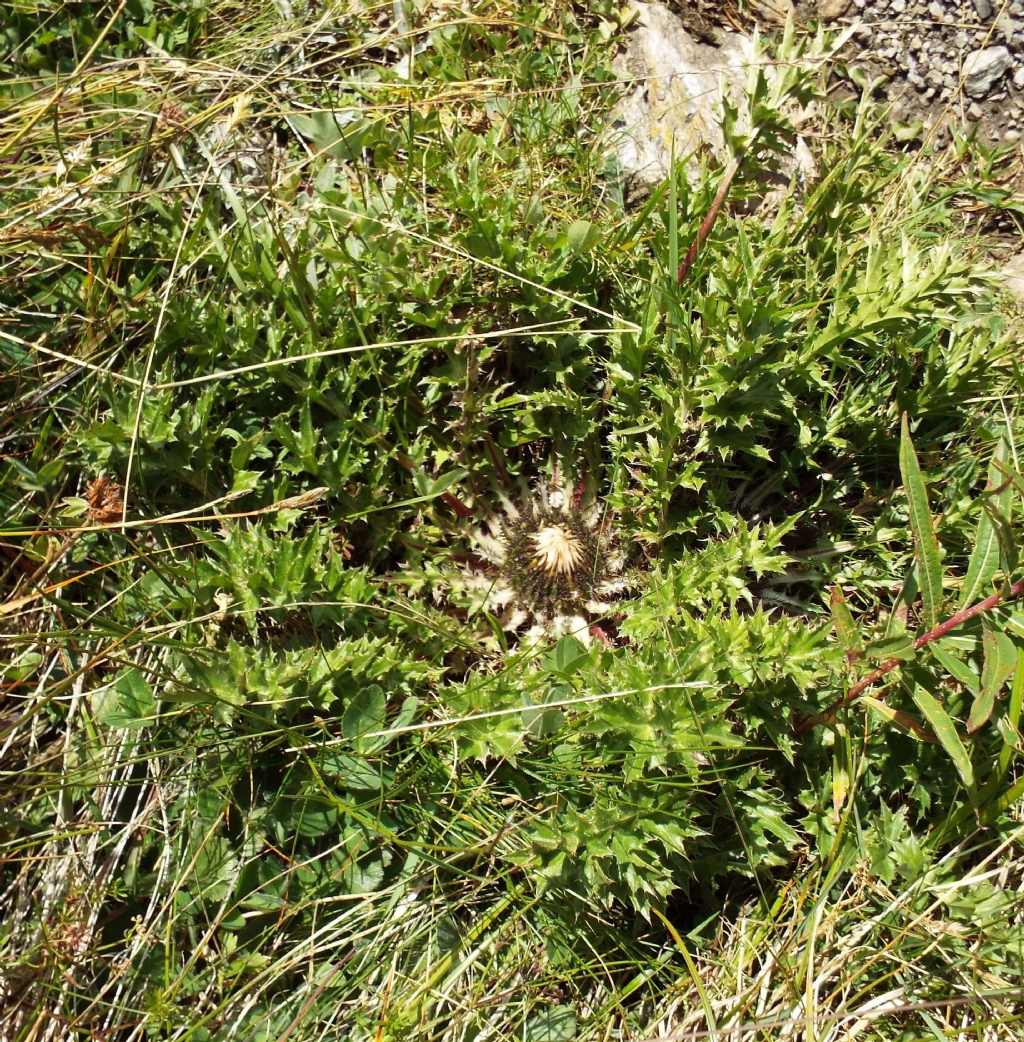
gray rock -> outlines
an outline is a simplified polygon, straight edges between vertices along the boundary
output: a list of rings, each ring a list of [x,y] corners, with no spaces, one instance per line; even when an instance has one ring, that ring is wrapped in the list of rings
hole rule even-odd
[[[1015,143],[1021,139],[1021,130],[1014,128],[1006,129],[1002,136],[1004,141],[1008,143]]]
[[[1024,30],[1024,23],[1004,13],[997,17],[994,23],[997,34],[1001,35],[1006,42],[1010,42],[1020,33]]]
[[[1024,303],[1024,253],[1020,253],[1010,259],[1000,272],[1004,286],[1008,292]]]
[[[935,0],[931,0],[927,9],[930,16],[939,21],[946,21],[946,12],[942,5]]]
[[[1017,89],[1024,90],[1024,65],[1020,65],[1014,72],[1013,77],[1013,84]]]
[[[767,23],[771,25],[782,26],[786,24],[789,19],[795,16],[795,11],[792,0],[749,0],[748,7],[758,21]]]
[[[971,52],[963,62],[964,89],[971,98],[983,98],[1013,65],[1009,50],[1004,46],[994,46]]]
[[[977,121],[981,119],[984,114],[983,110],[977,102],[972,102],[967,111],[968,118]]]
[[[699,42],[686,31],[678,17],[661,3],[637,3],[635,28],[628,35],[625,51],[616,58],[613,66],[620,78],[635,85],[615,109],[615,123],[619,125],[614,146],[622,168],[646,185],[660,182],[670,171],[673,153],[676,157],[692,154],[704,143],[720,154],[725,145],[719,121],[723,87],[732,104],[741,105],[748,65],[753,55],[751,39],[735,34],[723,34],[719,48]]]
[[[823,21],[832,21],[845,15],[850,5],[850,0],[818,0],[817,5],[817,13],[819,18]],[[864,5],[858,4],[859,7]]]
[[[895,14],[902,15],[906,10],[907,5],[906,0],[891,0],[890,8]]]
[[[993,13],[993,8],[989,0],[973,0],[974,7],[980,19],[985,20],[990,19]]]

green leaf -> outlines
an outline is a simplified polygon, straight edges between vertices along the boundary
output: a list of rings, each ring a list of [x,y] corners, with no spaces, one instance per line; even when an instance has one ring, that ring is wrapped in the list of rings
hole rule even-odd
[[[564,635],[545,657],[545,666],[551,672],[567,677],[576,671],[587,657],[588,651],[574,635]]]
[[[382,688],[376,684],[371,684],[356,693],[349,702],[343,714],[341,725],[344,736],[350,739],[355,739],[367,733],[384,729],[386,710],[386,697]]]
[[[893,708],[886,703],[872,696],[862,696],[860,701],[888,721],[907,733],[921,741],[933,742],[934,740],[931,735],[921,724],[917,719],[904,711]]]
[[[436,477],[418,471],[414,475],[414,484],[423,499],[436,498],[467,476],[468,471],[458,468]]]
[[[292,818],[292,825],[298,835],[308,838],[317,838],[337,829],[338,812],[336,808],[322,800],[318,795],[312,795],[299,803]]]
[[[913,681],[910,683],[912,698],[932,728],[939,742],[949,756],[967,788],[973,790],[974,778],[971,762],[958,734],[955,724],[943,707],[919,682]]]
[[[972,694],[977,696],[981,689],[981,679],[973,668],[952,652],[951,646],[947,639],[934,642],[928,646],[929,652],[943,668]]]
[[[939,623],[942,605],[942,573],[938,542],[928,504],[927,490],[910,436],[907,414],[903,414],[899,455],[900,469],[909,506],[910,522],[915,545],[923,609],[924,622],[927,629],[932,629]]]
[[[974,700],[967,725],[968,733],[974,733],[987,722],[993,710],[996,698],[1003,685],[1014,671],[1017,663],[1017,649],[1009,637],[986,624],[983,627],[983,665],[980,690]]]
[[[600,237],[599,229],[589,221],[580,219],[575,221],[570,225],[565,234],[567,246],[572,254],[577,255],[587,252],[593,247]]]
[[[1005,731],[1003,747],[1000,751],[997,769],[997,778],[1002,779],[1006,774],[1018,747],[1019,733],[1019,725],[1024,694],[1024,656],[1019,655],[1005,720]]]
[[[577,1021],[575,1011],[569,1006],[558,1006],[533,1013],[525,1024],[522,1037],[524,1042],[571,1042],[577,1036]]]
[[[379,792],[390,779],[384,776],[379,769],[362,757],[332,750],[320,757],[319,766],[325,775],[333,779],[340,787],[349,790]]]
[[[960,608],[966,607],[989,593],[988,586],[999,565],[1000,544],[996,525],[988,512],[983,510],[977,524],[973,547],[959,603]],[[997,444],[988,470],[987,490],[1000,514],[1008,519],[1011,507],[1012,483],[1003,477],[999,465],[1009,457],[1009,445],[1003,436]],[[992,491],[1002,485],[1007,486],[992,496]]]
[[[337,110],[312,110],[303,114],[294,114],[288,118],[295,130],[304,137],[310,139],[319,152],[324,152],[343,162],[350,162],[365,148],[381,138],[381,121],[356,116],[355,109]]]
[[[152,723],[155,715],[156,702],[149,684],[138,670],[133,668],[121,674],[111,687],[104,689],[94,703],[94,709],[98,722],[112,728],[121,729],[138,729]]]
[[[837,586],[832,589],[830,603],[833,625],[838,639],[848,658],[852,660],[858,658],[863,654],[864,646],[859,632],[840,588]]]
[[[915,653],[914,638],[907,633],[870,642],[864,649],[864,653],[867,657],[878,660],[898,659],[905,660],[912,659]]]
[[[389,732],[399,732],[413,721],[420,704],[419,699],[414,696],[409,696],[404,699],[398,712],[386,727]],[[397,735],[393,733],[380,736],[377,740],[362,739],[364,746],[372,741],[372,751],[378,751],[383,749],[391,743]]]

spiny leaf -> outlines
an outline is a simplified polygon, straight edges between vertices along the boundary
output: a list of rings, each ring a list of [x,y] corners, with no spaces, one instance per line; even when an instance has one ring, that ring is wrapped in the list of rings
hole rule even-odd
[[[899,457],[901,474],[909,505],[910,520],[916,551],[925,625],[929,630],[939,623],[942,604],[942,573],[938,542],[928,504],[927,490],[910,436],[907,414],[903,414]]]

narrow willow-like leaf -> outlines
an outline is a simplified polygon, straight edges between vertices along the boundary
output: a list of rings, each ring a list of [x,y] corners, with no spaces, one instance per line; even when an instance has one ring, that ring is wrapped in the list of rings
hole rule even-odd
[[[851,772],[850,768],[851,760],[849,735],[845,724],[837,723],[835,731],[835,739],[832,754],[832,794],[833,808],[835,820],[839,821],[850,790],[851,782]]]
[[[986,723],[992,713],[997,695],[1008,678],[1013,673],[1017,663],[1017,650],[1010,638],[986,625],[983,630],[983,648],[984,656],[980,690],[973,702],[967,726],[968,733],[973,733]]]
[[[908,633],[895,636],[883,638],[869,643],[864,649],[864,653],[870,658],[878,660],[886,660],[894,658],[904,660],[913,658],[915,652],[913,639]]]
[[[986,807],[982,819],[985,824],[990,824],[1002,813],[1019,802],[1024,793],[1024,777],[1020,777],[1005,792]]]
[[[1016,736],[1019,735],[1019,727],[1022,705],[1024,701],[1024,655],[1018,655],[1017,665],[1013,683],[1011,690],[1005,722],[1010,738],[1004,738],[1004,744],[1000,751],[997,769],[997,778],[1001,780],[1006,775],[1017,748]]]
[[[966,607],[987,594],[989,584],[998,567],[1000,546],[996,528],[991,517],[983,509],[977,524],[973,547],[959,603],[960,608]],[[993,490],[1002,485],[1007,486],[993,497],[994,504],[1002,515],[1008,517],[1011,504],[1011,483],[1002,474],[998,464],[1008,459],[1009,447],[1005,439],[1000,437],[989,466],[986,490]]]
[[[899,459],[902,478],[909,505],[910,522],[915,545],[918,567],[917,571],[921,592],[925,628],[932,629],[939,623],[942,604],[942,572],[938,542],[928,504],[927,490],[910,436],[907,415],[903,415]]]
[[[946,641],[939,640],[930,645],[928,650],[941,666],[973,695],[978,696],[981,689],[981,681],[976,671],[950,650],[946,645]]]
[[[910,607],[916,603],[919,589],[916,572],[916,565],[912,562],[909,567],[903,581],[902,587],[890,610],[886,624],[885,633],[885,638],[894,638],[899,635],[904,635],[908,632],[906,622]]]
[[[713,1006],[705,989],[701,975],[689,952],[685,943],[674,924],[658,909],[654,908],[654,914],[661,920],[668,930],[682,955],[688,971],[703,1005],[706,1019],[714,1034],[717,1034],[717,1028]]]
[[[1002,512],[994,501],[989,500],[982,503],[983,510],[994,529],[998,544],[1001,558],[1000,564],[1004,573],[1008,575],[1013,573],[1016,569],[1018,558],[1016,542],[1009,518]]]
[[[863,653],[863,643],[851,613],[845,602],[841,589],[837,586],[832,588],[830,602],[833,625],[838,639],[849,659],[859,658]]]
[[[994,463],[1001,474],[1023,495],[1024,495],[1024,477],[1013,468],[1001,461],[995,460]]]
[[[918,740],[933,743],[934,739],[931,735],[916,718],[904,711],[896,709],[884,702],[872,696],[863,696],[860,701],[888,721]]]
[[[933,730],[939,742],[949,756],[966,787],[973,790],[974,786],[973,770],[969,757],[957,731],[955,724],[941,704],[918,682],[911,682],[911,693],[914,701]]]

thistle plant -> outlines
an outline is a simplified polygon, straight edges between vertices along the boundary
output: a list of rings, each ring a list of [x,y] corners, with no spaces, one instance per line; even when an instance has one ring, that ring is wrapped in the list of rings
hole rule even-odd
[[[501,491],[495,494],[501,509],[484,517],[468,536],[472,554],[453,579],[452,589],[473,594],[472,612],[487,611],[510,633],[521,633],[524,644],[571,634],[588,646],[594,637],[608,640],[598,621],[613,609],[615,599],[626,590],[625,557],[611,517],[583,481],[574,487],[556,467],[552,479],[540,482],[534,491],[523,485],[518,503]]]
[[[851,119],[800,99],[842,65],[795,27],[750,66],[748,100],[723,116],[732,164],[698,156],[639,203],[602,142],[622,81],[610,64],[636,17],[620,3],[482,6],[460,19],[445,4],[229,3],[217,0],[91,5],[24,0],[6,6],[0,66],[0,252],[5,268],[0,329],[0,787],[0,1039],[353,1040],[716,1038],[960,1037],[972,1023],[996,1042],[1020,1039],[1024,665],[1022,590],[1024,387],[1016,319],[994,294],[985,240],[959,247],[952,230],[1020,214],[1018,160],[965,141],[943,154],[877,141],[886,119],[864,98]],[[822,174],[781,194],[770,221],[750,204],[787,175],[780,147],[801,131]]]

